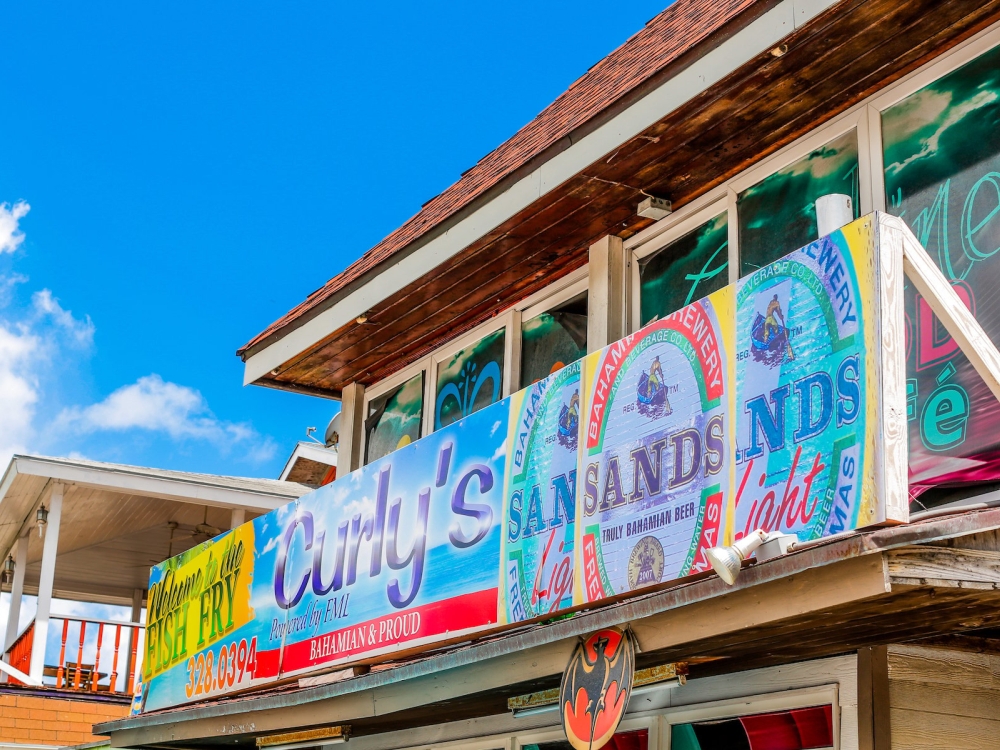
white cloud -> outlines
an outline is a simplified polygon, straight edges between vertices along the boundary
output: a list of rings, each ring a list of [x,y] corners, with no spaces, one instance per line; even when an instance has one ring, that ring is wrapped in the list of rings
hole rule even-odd
[[[88,346],[92,343],[95,331],[94,325],[88,314],[83,320],[79,320],[73,316],[71,311],[63,309],[58,301],[47,288],[32,294],[32,302],[36,313],[40,316],[48,316],[56,326],[68,334],[75,343],[81,346]]]
[[[24,233],[19,228],[19,222],[30,210],[30,205],[23,201],[19,201],[14,204],[0,203],[0,254],[7,253],[12,253],[18,249],[25,237]]]
[[[49,288],[33,292],[30,305],[18,304],[12,290],[29,279],[13,272],[0,276],[0,420],[0,473],[7,465],[13,453],[42,452],[79,454],[89,448],[82,436],[95,433],[123,433],[136,430],[160,434],[175,441],[203,441],[215,446],[221,454],[229,454],[232,447],[239,446],[241,461],[259,465],[272,459],[278,450],[272,438],[260,435],[249,423],[220,420],[210,410],[205,398],[195,389],[162,380],[159,375],[152,374],[119,388],[99,402],[60,410],[59,397],[68,391],[62,385],[86,364],[94,340],[95,324],[88,315],[80,316],[65,308]],[[31,207],[24,202],[0,203],[0,254],[16,252],[26,239],[20,223]]]
[[[39,354],[40,340],[28,331],[12,330],[0,324],[0,473],[4,469],[13,454],[26,452],[33,434],[33,422],[39,394],[33,370]]]
[[[135,383],[119,388],[102,401],[86,407],[74,407],[63,411],[57,421],[59,425],[82,432],[142,430],[163,433],[177,440],[191,439],[206,440],[224,449],[239,443],[257,443],[249,449],[252,460],[266,460],[273,456],[274,446],[270,439],[262,439],[252,427],[245,423],[232,423],[217,419],[211,412],[202,394],[194,389],[165,381],[156,373],[138,379]]]

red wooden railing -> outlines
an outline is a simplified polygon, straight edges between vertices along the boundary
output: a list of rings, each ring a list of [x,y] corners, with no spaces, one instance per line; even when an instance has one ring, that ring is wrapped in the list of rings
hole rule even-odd
[[[94,693],[131,694],[138,663],[140,633],[145,629],[142,624],[80,618],[69,616],[51,616],[51,629],[60,633],[60,644],[58,662],[52,665],[48,653],[42,679],[46,684],[60,689]],[[34,630],[33,622],[17,639],[7,653],[9,657],[8,663],[25,673],[29,672]]]
[[[34,622],[31,622],[13,643],[7,653],[9,664],[20,671],[25,674],[29,673],[31,653],[33,644],[34,628]],[[9,680],[16,684],[22,684],[12,676]]]

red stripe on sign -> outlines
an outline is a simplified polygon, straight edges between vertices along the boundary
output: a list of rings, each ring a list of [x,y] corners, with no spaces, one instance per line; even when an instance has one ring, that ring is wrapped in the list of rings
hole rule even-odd
[[[585,534],[583,540],[584,572],[584,584],[586,600],[592,602],[604,599],[606,595],[603,589],[598,565],[595,534]]]
[[[280,649],[276,649],[257,651],[255,667],[252,678],[256,680],[263,678],[277,677],[279,672],[279,667]]]
[[[391,650],[396,646],[419,643],[450,633],[485,627],[497,623],[498,589],[493,588],[397,612],[325,634],[286,645],[282,665],[282,673],[292,672],[308,667],[341,661],[354,657]]]

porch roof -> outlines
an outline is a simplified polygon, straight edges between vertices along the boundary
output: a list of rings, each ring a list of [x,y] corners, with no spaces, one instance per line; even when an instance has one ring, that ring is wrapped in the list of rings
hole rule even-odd
[[[25,592],[36,593],[43,545],[36,528],[36,510],[48,501],[54,482],[64,486],[61,528],[55,570],[54,593],[56,597],[111,603],[130,603],[135,589],[146,589],[150,567],[213,536],[209,531],[229,529],[234,509],[242,509],[248,518],[265,513],[298,498],[312,489],[293,482],[181,472],[84,460],[15,455],[0,481],[0,551],[5,559],[18,537],[28,535],[28,564],[25,575]]]

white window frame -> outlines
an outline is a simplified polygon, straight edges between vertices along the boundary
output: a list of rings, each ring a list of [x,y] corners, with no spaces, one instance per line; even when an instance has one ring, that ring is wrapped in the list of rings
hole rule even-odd
[[[365,389],[363,416],[367,419],[371,402],[404,383],[424,371],[423,410],[420,437],[434,433],[434,396],[436,392],[438,364],[470,345],[495,332],[505,328],[504,365],[502,377],[501,399],[519,390],[520,376],[521,322],[562,304],[588,290],[588,266],[586,265],[562,277],[538,292],[522,299],[488,321],[443,345],[416,362]],[[367,430],[363,430],[361,438],[361,454],[364,459],[367,455]]]
[[[729,212],[729,201],[725,188],[719,188],[685,206],[674,215],[667,217],[629,239],[624,244],[629,266],[629,283],[627,289],[627,325],[630,332],[638,330],[641,326],[641,292],[640,265],[642,261],[716,217]],[[730,248],[728,271],[732,269],[732,253]]]
[[[722,700],[692,705],[666,708],[659,712],[662,717],[659,750],[670,750],[672,726],[694,722],[738,718],[742,716],[798,709],[824,705],[832,705],[832,732],[833,746],[821,750],[839,750],[841,746],[840,737],[840,726],[841,722],[838,685],[832,684],[814,688],[805,688]]]
[[[423,410],[421,416],[421,426],[419,438],[426,435],[426,406],[429,395],[429,369],[430,357],[425,357],[417,362],[379,382],[370,388],[366,388],[364,396],[364,404],[362,420],[361,450],[362,466],[367,465],[367,447],[368,432],[364,425],[368,417],[371,402],[400,386],[423,371]]]

